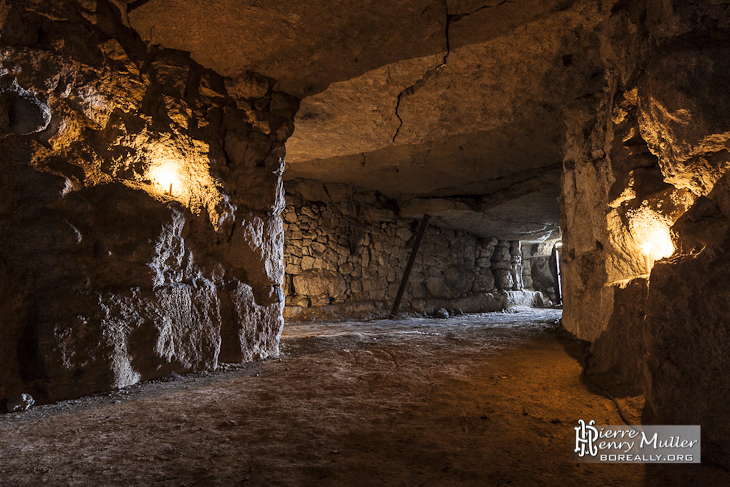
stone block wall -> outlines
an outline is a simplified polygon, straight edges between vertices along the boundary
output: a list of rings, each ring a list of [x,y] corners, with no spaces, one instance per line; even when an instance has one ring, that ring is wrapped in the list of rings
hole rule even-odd
[[[557,241],[552,240],[542,243],[527,244],[522,246],[522,266],[523,284],[524,288],[539,291],[552,302],[556,302],[557,295],[554,268],[554,259],[550,257],[552,250]]]
[[[42,401],[78,396],[176,372],[212,369],[221,361],[243,361],[276,354],[282,326],[283,228],[279,214],[285,206],[281,176],[284,165],[284,142],[291,132],[298,101],[272,89],[274,82],[250,72],[226,79],[196,64],[186,53],[146,46],[124,22],[124,13],[108,2],[5,2],[0,10],[0,136],[2,198],[0,202],[0,400],[27,391]]]
[[[340,184],[323,184],[309,179],[287,182],[287,207],[282,215],[285,229],[284,257],[286,273],[284,289],[286,296],[285,318],[306,319],[327,316],[362,316],[388,313],[392,305],[407,263],[419,222],[413,219],[399,218],[395,203],[371,191]],[[480,238],[464,232],[430,226],[423,238],[403,300],[402,310],[429,314],[439,308],[465,312],[502,310],[504,297],[498,290],[522,290],[521,243]]]

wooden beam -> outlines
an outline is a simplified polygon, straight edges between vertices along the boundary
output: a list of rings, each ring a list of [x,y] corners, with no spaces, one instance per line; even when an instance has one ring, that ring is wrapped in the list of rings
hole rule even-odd
[[[422,219],[416,234],[413,245],[401,282],[400,286],[395,299],[391,313],[391,316],[396,316],[399,310],[402,298],[406,288],[413,265],[421,243],[422,238],[428,226],[428,222],[430,218],[429,214],[425,214]]]

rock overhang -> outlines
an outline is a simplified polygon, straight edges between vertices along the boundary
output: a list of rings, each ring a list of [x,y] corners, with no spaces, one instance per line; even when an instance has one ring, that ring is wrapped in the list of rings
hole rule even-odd
[[[540,178],[563,160],[561,149],[564,142],[564,108],[592,102],[605,83],[597,30],[613,6],[584,1],[443,1],[405,0],[333,6],[322,2],[293,5],[276,0],[245,6],[226,0],[203,4],[180,0],[166,0],[130,5],[130,23],[146,41],[188,51],[195,60],[229,77],[248,69],[277,79],[279,88],[302,99],[294,134],[288,141],[286,179],[306,178],[359,185],[401,200],[425,197],[451,198],[466,194],[488,197],[498,191],[501,198],[514,199],[507,213],[522,212],[522,221],[510,226],[512,218],[481,213],[474,218],[460,218],[459,227],[481,234],[491,225],[496,231],[530,236],[535,227],[525,228],[525,221],[557,228],[559,213],[557,202],[544,196],[558,193],[558,177],[535,188],[533,197],[525,198],[524,187],[510,196],[513,183]]]

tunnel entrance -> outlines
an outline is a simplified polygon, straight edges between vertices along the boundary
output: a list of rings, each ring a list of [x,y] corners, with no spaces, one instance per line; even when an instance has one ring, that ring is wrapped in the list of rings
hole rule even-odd
[[[422,227],[423,215],[413,216],[413,211],[404,215],[401,205],[377,192],[345,184],[325,184],[312,180],[286,182],[287,206],[284,212],[285,318],[291,321],[318,319],[383,317],[392,314],[394,304],[400,296],[399,311],[421,315],[473,313],[499,311],[515,306],[549,307],[554,305],[559,297],[552,252],[560,233],[549,233],[540,237],[540,241],[509,240],[456,228],[447,213],[437,211],[428,217],[428,226]],[[418,239],[422,231],[418,252],[413,251]],[[404,283],[404,276],[410,264],[410,272]]]

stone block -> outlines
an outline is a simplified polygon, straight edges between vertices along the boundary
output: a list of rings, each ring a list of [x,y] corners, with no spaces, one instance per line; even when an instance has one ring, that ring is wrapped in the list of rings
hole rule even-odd
[[[285,211],[282,215],[285,221],[286,222],[291,224],[296,223],[297,219],[297,217],[296,213],[292,210],[290,211]]]
[[[413,235],[413,233],[407,228],[400,227],[396,232],[396,236],[400,239],[406,242],[410,240]]]
[[[292,275],[297,275],[302,273],[302,269],[300,265],[292,264],[287,264],[285,270],[287,274]]]
[[[338,297],[346,292],[347,288],[346,281],[339,275],[331,271],[326,271],[308,270],[299,275],[294,277],[293,283],[296,294],[311,297],[317,296]]]
[[[450,297],[449,292],[447,287],[443,275],[437,276],[432,276],[427,279],[425,283],[428,292],[431,297],[443,298]]]
[[[508,246],[500,246],[502,247],[497,247],[492,255],[491,260],[493,263],[510,262],[512,257]]]
[[[500,290],[512,290],[514,283],[511,271],[510,269],[497,269],[493,271],[495,282],[496,287]]]
[[[303,256],[301,264],[301,268],[306,271],[307,270],[312,269],[314,266],[315,260],[313,257],[309,256]]]

